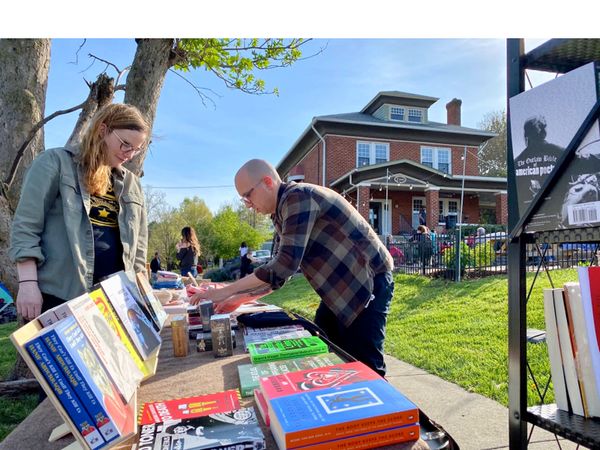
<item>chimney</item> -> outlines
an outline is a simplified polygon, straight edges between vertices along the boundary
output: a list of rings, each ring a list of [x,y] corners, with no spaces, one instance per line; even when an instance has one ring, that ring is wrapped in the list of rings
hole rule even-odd
[[[450,102],[446,104],[447,112],[447,125],[454,125],[461,126],[461,106],[462,102],[460,99],[454,98]]]

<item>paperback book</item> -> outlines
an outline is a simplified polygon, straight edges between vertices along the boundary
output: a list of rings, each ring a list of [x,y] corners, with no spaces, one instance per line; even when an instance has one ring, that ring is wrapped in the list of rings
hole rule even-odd
[[[264,436],[257,420],[254,408],[250,407],[228,412],[211,414],[206,416],[167,421],[154,424],[142,425],[139,435],[137,450],[199,450],[203,449],[222,450],[264,450],[266,446]]]
[[[128,292],[135,301],[147,320],[158,333],[160,331],[161,325],[152,307],[146,297],[142,293],[137,282],[136,275],[133,271],[119,271],[112,275],[114,276],[118,276],[121,280],[122,285],[126,287]]]
[[[149,306],[155,318],[160,330],[163,326],[167,317],[167,315],[160,301],[157,299],[149,282],[145,275],[141,273],[136,273],[136,280],[140,291],[145,301]]]
[[[107,371],[98,358],[92,346],[74,317],[68,317],[41,331],[40,336],[63,372],[71,386],[80,399],[107,442],[126,434],[133,429],[133,413],[121,396],[109,376]]]
[[[295,338],[310,337],[311,333],[300,325],[289,325],[291,326],[286,326],[263,328],[252,328],[248,327],[244,328],[244,334],[243,334],[246,352],[248,350],[248,344],[255,344],[274,340],[293,339]]]
[[[93,421],[83,406],[80,400],[67,382],[66,377],[58,367],[51,355],[49,351],[43,343],[42,339],[37,337],[26,343],[25,347],[42,374],[78,432],[92,450],[102,448],[106,443],[99,431],[94,425]]]
[[[252,363],[258,363],[276,360],[287,359],[324,353],[329,351],[326,343],[321,340],[317,335],[308,337],[293,339],[276,340],[255,344],[249,344],[248,349]]]
[[[172,420],[177,420],[202,416],[218,413],[223,413],[239,409],[240,407],[240,396],[238,390],[228,390],[226,391],[203,395],[155,402],[149,402],[144,404],[140,413],[139,424],[144,425]]]
[[[238,366],[238,371],[240,382],[240,389],[243,397],[252,396],[254,389],[259,388],[259,379],[263,377],[319,367],[328,366],[345,362],[336,354],[332,353],[326,353],[324,354],[270,362],[258,364],[246,364]]]
[[[280,450],[296,448],[406,425],[416,424],[418,420],[418,410],[416,406],[383,378],[324,389],[308,391],[272,399],[270,403],[270,414],[271,430]]]
[[[160,347],[161,339],[152,325],[146,317],[122,280],[119,276],[114,275],[100,282],[100,283],[109,301],[113,307],[143,361],[149,359]]]
[[[137,367],[142,372],[144,379],[152,372],[150,368],[141,358],[129,336],[123,327],[123,325],[101,286],[98,285],[93,287],[89,295],[102,315],[104,316],[111,329],[118,338],[123,344]]]

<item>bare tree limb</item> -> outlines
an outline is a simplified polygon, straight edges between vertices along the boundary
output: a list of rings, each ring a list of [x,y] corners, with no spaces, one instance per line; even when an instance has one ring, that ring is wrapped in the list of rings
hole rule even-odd
[[[100,61],[104,63],[108,66],[112,66],[115,70],[117,73],[117,77],[114,84],[118,84],[121,78],[126,72],[130,70],[131,66],[127,66],[122,70],[118,68],[115,64],[103,59],[96,56],[90,53],[88,56],[93,59]]]
[[[81,50],[86,43],[87,41],[87,39],[83,39],[83,41],[77,50],[75,54],[75,61],[68,63],[71,64],[77,65],[78,63],[78,59],[80,50]]]
[[[217,97],[222,97],[211,89],[198,86],[194,84],[184,76],[172,69],[168,70],[181,78],[187,83],[197,92],[204,106],[206,106],[205,99],[209,100],[213,105],[216,110],[216,105],[214,101],[208,96],[200,91],[203,90],[209,91]]]

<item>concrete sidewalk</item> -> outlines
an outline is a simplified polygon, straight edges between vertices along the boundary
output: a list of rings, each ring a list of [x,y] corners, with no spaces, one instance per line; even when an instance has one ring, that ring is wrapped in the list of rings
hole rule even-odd
[[[433,420],[442,426],[455,440],[462,450],[478,450],[507,449],[509,444],[508,433],[508,409],[500,404],[481,395],[470,393],[458,386],[410,365],[390,356],[386,355],[387,373],[386,378]],[[534,431],[528,448],[536,450],[567,449],[576,449],[577,445],[565,439],[559,439],[560,445],[553,434],[536,427]]]

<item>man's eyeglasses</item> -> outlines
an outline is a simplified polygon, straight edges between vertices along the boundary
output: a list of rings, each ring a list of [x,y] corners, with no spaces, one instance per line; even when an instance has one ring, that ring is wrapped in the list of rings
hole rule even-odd
[[[135,148],[130,144],[125,141],[117,134],[115,130],[112,130],[112,131],[120,142],[120,149],[124,154],[134,156],[138,154],[143,151],[142,147]]]
[[[262,183],[263,179],[261,177],[261,180],[250,189],[241,196],[240,200],[244,202],[247,206],[251,206],[252,204],[252,200],[251,202],[250,197],[255,189]]]

